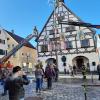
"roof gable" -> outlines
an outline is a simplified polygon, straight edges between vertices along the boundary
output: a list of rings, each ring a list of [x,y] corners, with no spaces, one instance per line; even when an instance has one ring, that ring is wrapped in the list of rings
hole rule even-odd
[[[18,43],[20,43],[24,38],[21,37],[13,33],[6,30],[5,31]],[[34,49],[37,49],[29,42],[27,42],[24,46]]]
[[[63,21],[67,21],[72,20],[78,22],[76,21],[81,22],[85,22],[83,21],[74,13],[73,13],[63,2],[61,7],[61,5],[56,7],[55,13],[56,11],[57,16],[61,17],[65,16],[64,17]],[[38,38],[36,39],[39,40],[39,39],[43,33],[44,36],[44,32],[47,31],[45,30],[52,30],[54,25],[54,20],[53,22],[54,16],[54,11],[52,11],[52,12],[44,26],[41,32],[40,33]],[[87,28],[89,32],[95,33],[95,30],[94,29],[87,27],[89,28]],[[59,25],[57,25],[57,28],[59,28]],[[49,29],[48,28],[48,26],[50,26],[52,27],[49,27]],[[61,29],[60,32],[62,32]],[[68,26],[70,25],[65,25]],[[48,34],[47,32],[46,34]],[[58,23],[58,22],[57,21],[57,23]]]

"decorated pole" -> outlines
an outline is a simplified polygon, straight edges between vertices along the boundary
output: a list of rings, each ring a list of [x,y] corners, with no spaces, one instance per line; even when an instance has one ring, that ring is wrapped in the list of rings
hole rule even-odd
[[[55,51],[56,61],[56,66],[58,69],[58,46],[56,45],[58,45],[57,41],[56,37],[57,39],[57,34],[58,30],[57,27],[57,23],[56,19],[57,19],[56,9],[59,5],[59,3],[63,3],[65,1],[63,0],[49,0],[49,3],[53,4],[54,9],[53,7],[54,11],[53,20],[53,24],[54,38],[54,44],[53,44],[55,48],[54,47]],[[58,81],[58,76],[57,79]]]
[[[56,20],[56,7],[59,5],[57,4],[63,0],[49,0],[49,3],[53,4],[54,9],[53,7],[54,10],[53,21],[54,36],[54,40],[55,38],[53,46],[54,44],[55,46],[55,51],[56,61],[56,65],[58,68],[58,60],[57,47],[57,42],[56,38],[57,32],[57,27],[56,23],[57,25]]]

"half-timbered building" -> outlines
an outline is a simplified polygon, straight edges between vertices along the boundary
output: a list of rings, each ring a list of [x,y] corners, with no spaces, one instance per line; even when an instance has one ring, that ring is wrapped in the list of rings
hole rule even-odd
[[[98,63],[98,56],[95,51],[96,51],[95,43],[94,38],[93,38],[96,33],[94,32],[96,31],[91,28],[87,27],[84,27],[79,26],[64,24],[60,24],[59,21],[67,21],[84,22],[76,15],[65,5],[64,0],[59,0],[59,2],[55,8],[55,9],[51,14],[44,26],[40,34],[39,33],[39,37],[37,40],[37,45],[38,55],[39,59],[43,62],[44,66],[45,67],[48,62],[51,63],[57,63],[57,65],[60,71],[63,71],[65,67],[68,71],[69,69],[69,65],[73,66],[74,64],[77,66],[77,70],[80,71],[83,63],[88,69],[89,70],[96,70],[96,66]]]

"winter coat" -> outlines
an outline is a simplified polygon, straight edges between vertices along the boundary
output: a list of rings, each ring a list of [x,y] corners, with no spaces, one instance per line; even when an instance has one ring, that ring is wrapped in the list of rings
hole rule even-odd
[[[55,72],[53,68],[47,67],[45,70],[45,77],[47,78],[51,78],[55,76]]]
[[[15,77],[17,78],[9,77],[6,81],[5,88],[8,90],[9,94],[9,100],[20,100],[20,98],[24,98],[25,92],[23,85],[28,85],[29,83],[29,81],[25,75],[22,76],[24,77]]]
[[[100,75],[100,64],[98,65],[97,66],[97,70]]]
[[[39,78],[41,79],[43,75],[43,73],[42,69],[36,69],[35,72],[35,77],[36,79]]]

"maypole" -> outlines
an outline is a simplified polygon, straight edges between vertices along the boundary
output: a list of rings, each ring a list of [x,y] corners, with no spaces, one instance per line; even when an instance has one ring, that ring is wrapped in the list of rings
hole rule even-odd
[[[57,33],[57,29],[56,16],[56,9],[59,3],[59,0],[49,0],[49,4],[52,4],[53,6],[54,11],[53,20],[53,25],[54,37],[55,41],[54,39],[54,44],[52,45],[55,45],[55,51],[56,61],[56,65],[58,68],[58,59],[57,46],[57,42],[56,37]]]

